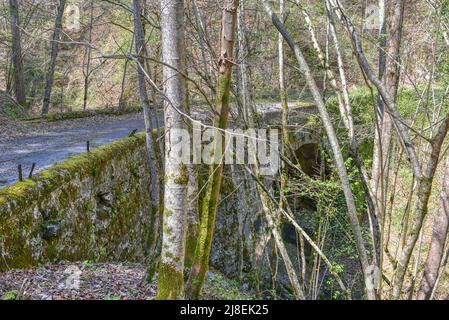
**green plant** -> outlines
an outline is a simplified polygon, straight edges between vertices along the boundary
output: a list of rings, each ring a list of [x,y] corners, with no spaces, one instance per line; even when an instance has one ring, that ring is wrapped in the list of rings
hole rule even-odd
[[[2,296],[0,300],[7,301],[9,301],[16,300],[19,294],[19,292],[17,291],[9,291]]]

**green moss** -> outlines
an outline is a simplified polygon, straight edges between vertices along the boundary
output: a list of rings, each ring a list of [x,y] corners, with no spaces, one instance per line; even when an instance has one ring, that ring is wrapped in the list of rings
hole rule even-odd
[[[9,202],[12,206],[14,212],[21,212],[28,202],[40,201],[62,185],[65,185],[75,177],[97,176],[96,172],[101,172],[103,168],[110,163],[111,159],[116,159],[123,155],[129,154],[138,148],[144,145],[146,137],[144,133],[140,133],[132,137],[123,139],[96,149],[88,154],[84,154],[73,157],[61,163],[44,170],[30,179],[22,181],[0,190],[0,206],[6,206]],[[65,197],[62,201],[70,201],[71,191],[66,189]]]
[[[164,231],[164,235],[168,236],[172,234],[173,233],[173,229],[169,227],[165,226],[163,230]]]
[[[194,262],[195,257],[195,253],[198,241],[199,230],[199,226],[197,225],[190,225],[192,226],[188,226],[188,232],[186,238],[185,259],[185,267],[186,271],[190,270],[190,269]]]
[[[17,291],[11,291],[6,293],[1,297],[0,301],[1,300],[6,301],[16,300],[19,294],[19,292]]]
[[[173,214],[173,212],[164,208],[164,209],[163,213],[164,211],[164,216],[167,217],[171,217]]]
[[[105,108],[101,109],[89,110],[83,111],[85,110],[67,112],[61,113],[54,113],[46,115],[42,117],[29,118],[25,120],[29,122],[33,122],[43,120],[49,122],[54,122],[67,120],[74,119],[86,118],[95,116],[100,115],[113,115],[118,116],[133,113],[142,112],[142,106],[130,106],[125,108],[120,109],[114,108]]]
[[[175,183],[179,185],[187,185],[189,182],[189,176],[188,169],[186,165],[182,165],[179,174],[174,180]]]
[[[316,107],[316,104],[312,102],[301,101],[296,103],[296,105],[299,107],[309,108]]]
[[[43,171],[32,178],[0,190],[0,246],[5,249],[1,252],[5,259],[0,259],[0,272],[10,268],[25,268],[57,259],[72,261],[80,261],[88,259],[94,261],[106,261],[112,259],[131,261],[143,258],[144,250],[140,246],[150,227],[149,219],[146,215],[147,203],[150,199],[149,190],[140,187],[146,178],[139,174],[137,179],[131,176],[131,170],[141,174],[142,168],[148,172],[145,155],[145,134],[138,134],[133,137],[121,140],[94,150],[89,154],[79,155]],[[99,221],[95,195],[80,196],[81,184],[87,178],[93,181],[95,191],[105,184],[112,187],[110,191],[114,196],[111,201],[112,210],[104,225],[95,225]],[[52,229],[55,221],[65,223],[62,232],[53,232],[57,237],[45,236],[46,240],[36,244],[34,240],[40,240],[48,228]],[[111,176],[111,171],[115,170],[115,164],[119,165],[118,170],[126,170],[123,175]],[[129,246],[124,250],[114,250],[124,244],[124,240]],[[142,154],[141,160],[135,161],[135,153]],[[67,215],[70,210],[70,220]],[[42,245],[42,249],[35,247]]]
[[[160,263],[159,269],[158,284],[158,292],[156,300],[180,300],[184,299],[184,281],[183,274],[174,268],[172,265],[164,263]]]

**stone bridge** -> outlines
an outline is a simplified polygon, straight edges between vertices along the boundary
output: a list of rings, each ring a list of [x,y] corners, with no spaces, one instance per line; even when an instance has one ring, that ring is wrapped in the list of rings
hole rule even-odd
[[[318,109],[314,104],[305,102],[299,102],[297,103],[290,103],[288,114],[289,128],[288,128],[291,138],[291,148],[294,150],[298,150],[307,145],[320,144],[320,126],[315,124],[319,122],[318,116],[319,117]],[[274,128],[281,129],[282,115],[281,106],[277,104],[268,105],[266,104],[257,106],[261,125],[262,128]],[[212,123],[212,113],[205,113],[204,110],[198,111],[194,108],[192,115],[193,118],[204,123]],[[232,119],[230,125],[232,128]]]
[[[137,134],[75,157],[42,171],[31,179],[21,181],[0,190],[0,271],[31,266],[58,260],[77,261],[135,261],[149,263],[148,241],[152,226],[157,218],[151,210],[150,199],[150,177],[146,154],[144,134]],[[254,272],[254,254],[257,238],[252,231],[257,225],[260,230],[261,207],[254,184],[245,171],[236,165],[228,167],[223,190],[223,200],[220,204],[211,262],[214,266],[231,276],[239,277],[244,273]],[[308,128],[308,121],[317,115],[315,106],[303,107],[291,107],[290,122],[295,147],[299,150],[306,145],[316,145],[319,141],[319,135],[312,129]],[[261,111],[262,122],[268,127],[279,127],[281,111]]]

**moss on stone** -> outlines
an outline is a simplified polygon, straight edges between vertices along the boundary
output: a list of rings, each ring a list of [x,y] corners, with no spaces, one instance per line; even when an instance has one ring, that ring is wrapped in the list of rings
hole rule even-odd
[[[77,177],[83,177],[94,174],[97,170],[101,171],[108,162],[112,159],[120,157],[124,152],[133,152],[135,149],[144,145],[146,137],[142,132],[132,137],[123,139],[96,149],[89,153],[76,156],[69,159],[64,162],[55,165],[41,172],[32,178],[22,181],[0,190],[0,206],[5,206],[11,202],[14,211],[18,211],[22,210],[26,203],[36,201],[43,196],[47,195],[69,181]]]
[[[29,180],[24,180],[6,188],[0,190],[0,196],[2,199],[0,205],[5,205],[8,201],[12,201],[18,204],[25,204],[30,194],[32,194],[34,189],[37,185],[35,181]]]
[[[0,272],[9,268],[24,268],[60,259],[70,261],[106,261],[112,259],[119,261],[136,261],[145,258],[144,240],[151,228],[150,217],[149,189],[143,187],[148,179],[149,170],[146,155],[146,135],[142,133],[130,138],[126,138],[94,150],[90,153],[77,156],[42,171],[31,179],[20,182],[0,190],[0,245],[3,259],[0,259]],[[54,221],[64,222],[64,227],[55,239],[43,240],[46,225]],[[113,195],[109,204],[111,211],[105,220],[99,220],[98,215],[104,205],[98,199],[98,194],[105,191]],[[138,176],[132,176],[131,171],[135,171]]]
[[[83,111],[85,110],[67,112],[63,113],[54,113],[46,115],[42,117],[34,118],[29,118],[25,120],[27,121],[33,122],[37,120],[43,120],[49,122],[65,121],[65,120],[86,118],[101,115],[113,115],[118,116],[133,113],[137,113],[142,111],[142,106],[127,106],[129,107],[119,109],[117,108],[105,108],[101,109],[89,110]]]

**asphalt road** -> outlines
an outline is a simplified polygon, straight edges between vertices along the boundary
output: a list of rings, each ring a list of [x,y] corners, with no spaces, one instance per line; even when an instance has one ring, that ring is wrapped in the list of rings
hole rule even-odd
[[[77,127],[68,129],[56,130],[30,136],[20,137],[10,139],[0,142],[0,188],[10,185],[18,180],[18,164],[22,165],[24,174],[27,178],[33,163],[36,163],[36,168],[34,174],[54,164],[59,163],[71,156],[86,152],[87,144],[89,140],[91,149],[106,144],[127,136],[134,130],[144,131],[144,123],[142,117],[135,117],[132,119],[121,119],[111,118],[97,125],[84,127],[81,122],[80,127]]]
[[[34,174],[54,164],[62,162],[71,156],[86,152],[87,141],[89,141],[91,149],[109,143],[127,136],[134,130],[143,131],[144,127],[143,117],[138,115],[131,115],[127,117],[112,117],[102,120],[97,124],[94,118],[93,123],[88,120],[79,119],[69,128],[65,128],[63,122],[55,128],[47,130],[25,136],[7,139],[0,139],[0,188],[10,185],[18,180],[18,164],[22,165],[24,177],[27,177],[31,168],[33,163],[36,163]],[[257,105],[258,112],[280,112],[281,108],[280,103]],[[279,122],[279,114],[274,116]],[[163,119],[160,119],[160,125],[163,126]],[[291,107],[295,106],[293,103]]]

